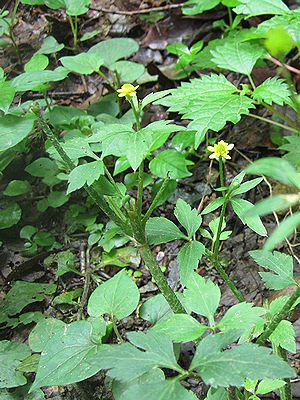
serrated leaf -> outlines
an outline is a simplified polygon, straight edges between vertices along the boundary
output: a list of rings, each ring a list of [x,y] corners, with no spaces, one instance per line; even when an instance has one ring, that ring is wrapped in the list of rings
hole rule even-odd
[[[244,14],[248,16],[248,17],[252,16],[270,14],[284,14],[289,12],[289,8],[286,6],[282,0],[238,0],[241,4],[232,10],[237,14]]]
[[[267,232],[262,222],[258,216],[249,216],[248,211],[255,207],[254,206],[254,205],[248,201],[243,199],[233,198],[230,201],[233,209],[236,214],[244,224],[245,224],[251,229],[258,234],[263,236],[267,236]]]
[[[154,400],[152,399],[161,400],[196,400],[197,398],[193,392],[186,389],[175,379],[170,379],[162,382],[158,382],[147,384],[135,385],[128,389],[121,398],[120,400],[131,400],[135,399],[144,400]]]
[[[270,336],[269,338],[272,343],[273,344],[277,347],[279,346],[284,349],[292,353],[295,353],[296,351],[295,330],[292,323],[291,322],[286,320],[282,320],[277,326]]]
[[[95,361],[97,354],[101,349],[102,345],[95,344],[91,340],[92,325],[87,321],[76,321],[66,326],[64,331],[59,330],[47,343],[42,352],[35,380],[29,392],[31,392],[40,387],[45,386],[51,386],[56,385],[61,386],[74,383],[88,378],[96,374],[101,368]]]
[[[189,315],[185,314],[174,314],[168,318],[161,321],[155,325],[152,329],[155,332],[166,334],[170,337],[172,341],[176,343],[193,341],[201,337],[208,328],[208,327],[199,323],[196,319]]]
[[[279,225],[273,232],[266,242],[264,246],[265,251],[271,251],[281,242],[287,238],[299,227],[300,223],[300,212],[295,213],[289,216],[283,221],[279,224]]]
[[[172,179],[179,179],[187,177],[192,175],[187,168],[187,162],[185,158],[184,154],[172,149],[168,149],[161,152],[150,162],[149,167],[152,173],[161,178],[165,178],[168,177]]]
[[[262,84],[255,88],[252,95],[253,99],[260,102],[264,102],[267,104],[272,105],[273,103],[283,106],[281,105],[287,104],[291,104],[290,97],[290,91],[287,84],[282,80],[277,77],[273,77],[265,80]]]
[[[136,308],[139,302],[140,294],[136,285],[126,273],[125,270],[122,270],[112,278],[101,285],[91,294],[88,304],[88,312],[90,316],[97,317],[107,314],[118,319],[121,319],[131,314]]]
[[[102,175],[104,175],[104,165],[102,160],[98,160],[93,162],[85,164],[80,165],[74,168],[69,175],[68,178],[69,185],[67,190],[67,194],[69,194],[76,190],[81,188],[85,185],[90,186]]]
[[[269,251],[259,250],[249,251],[250,256],[262,267],[270,270],[274,273],[266,272],[259,272],[262,278],[265,282],[268,288],[276,290],[282,289],[291,285],[295,283],[293,276],[293,257],[286,254],[275,251],[273,253]]]
[[[25,344],[13,341],[4,340],[0,342],[0,356],[1,360],[0,371],[0,388],[11,388],[19,386],[26,384],[27,380],[23,375],[23,373],[18,371],[17,368],[21,363],[21,361],[29,357],[31,353],[29,347]]]
[[[168,107],[171,112],[179,112],[184,118],[193,120],[188,126],[189,129],[196,130],[195,141],[195,147],[197,148],[204,138],[207,131],[210,129],[217,132],[223,128],[228,121],[235,123],[239,122],[242,114],[248,114],[250,108],[254,108],[251,99],[245,96],[236,95],[237,89],[222,75],[213,74],[209,76],[204,76],[200,79],[193,79],[188,83],[184,82],[181,86],[173,90],[170,95],[159,101],[159,103]]]
[[[166,96],[170,93],[170,90],[163,90],[165,91],[154,92],[156,93],[151,93],[144,97],[141,104],[141,108],[142,110],[148,105]]]
[[[163,217],[155,217],[149,219],[146,224],[146,232],[148,240],[150,244],[155,244],[166,243],[178,239],[186,239],[186,237],[175,224],[171,221]]]
[[[228,70],[240,73],[247,75],[250,75],[258,59],[262,57],[265,51],[260,45],[249,42],[241,42],[237,40],[226,40],[223,45],[216,47],[216,49],[211,51],[211,53],[213,56],[212,61],[219,67]]]
[[[242,327],[246,331],[250,329],[255,326],[259,322],[264,320],[260,317],[266,313],[266,312],[263,308],[259,307],[253,307],[253,303],[247,303],[243,302],[233,306],[229,309],[221,320],[217,325],[220,330],[224,331],[232,329],[239,329]]]
[[[250,379],[283,378],[295,376],[295,372],[289,365],[276,355],[270,354],[271,350],[267,348],[258,346],[254,344],[246,343],[222,352],[215,352],[202,358],[198,357],[197,362],[193,364],[193,369],[196,368],[205,383],[213,387],[220,386],[224,387],[233,386],[243,386],[246,377]]]
[[[145,131],[134,132],[130,132],[126,137],[126,147],[123,154],[126,155],[128,161],[133,170],[136,171],[139,166],[144,159],[149,150],[151,146],[152,141],[152,137],[151,132],[143,130]]]
[[[286,136],[285,139],[289,142],[280,146],[281,151],[282,150],[288,151],[286,152],[288,153],[283,156],[283,158],[289,162],[299,170],[300,166],[300,137],[296,136],[297,135],[294,135],[290,136]],[[300,182],[300,177],[299,180]]]
[[[184,245],[180,250],[178,254],[178,260],[180,276],[180,281],[182,285],[186,285],[191,275],[198,266],[199,262],[204,254],[205,252],[205,246],[201,243],[197,241],[191,241]]]
[[[184,227],[188,234],[189,239],[190,238],[194,235],[201,225],[202,221],[202,217],[201,217],[196,209],[192,209],[191,206],[182,199],[178,199],[176,203],[176,208],[175,206],[174,214],[181,225]]]
[[[187,283],[187,287],[184,292],[184,302],[190,310],[196,313],[206,317],[211,321],[213,321],[213,317],[216,311],[220,301],[221,293],[219,287],[213,283],[210,279],[205,280],[204,278],[194,272]]]

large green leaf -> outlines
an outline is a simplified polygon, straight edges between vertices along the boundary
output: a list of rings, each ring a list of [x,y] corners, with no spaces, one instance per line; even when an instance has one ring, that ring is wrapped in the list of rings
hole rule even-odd
[[[76,16],[84,14],[87,12],[91,3],[91,0],[64,0],[65,5],[67,14],[71,16]]]
[[[0,207],[0,230],[9,228],[15,225],[20,221],[22,213],[22,210],[18,203],[14,202],[4,206],[4,208]]]
[[[51,70],[37,71],[26,72],[18,76],[12,80],[12,84],[16,91],[22,91],[35,90],[39,88],[40,86],[45,84],[49,82],[54,82],[62,80],[66,78],[69,72],[69,70],[63,67],[59,67],[52,71]]]
[[[121,270],[118,274],[101,285],[94,291],[90,297],[88,304],[88,314],[94,317],[102,316],[103,314],[107,314],[118,319],[121,319],[131,314],[136,308],[138,304],[140,296],[139,291],[136,285],[126,273],[125,270]]]
[[[0,110],[1,110],[5,113],[7,113],[15,95],[15,90],[10,81],[0,81],[0,91],[1,95],[0,100]]]
[[[33,118],[24,117],[8,114],[0,118],[0,150],[1,152],[8,149],[13,147],[20,142],[29,135],[33,128],[34,122]]]
[[[91,342],[92,326],[88,321],[75,321],[65,327],[62,333],[60,326],[57,332],[47,343],[42,352],[35,380],[31,388],[31,392],[40,387],[57,385],[62,386],[84,380],[97,373],[102,368],[95,361],[97,353],[101,350],[102,345]]]
[[[244,224],[245,224],[251,229],[258,234],[263,236],[267,236],[267,232],[260,218],[256,215],[252,216],[248,214],[249,210],[250,210],[255,207],[254,206],[253,204],[246,200],[237,198],[233,198],[230,200],[233,209],[236,214]]]
[[[214,322],[213,321],[213,317],[217,309],[221,297],[221,293],[219,287],[213,283],[210,279],[205,279],[199,275],[195,273],[193,273],[186,285],[187,287],[184,292],[184,302],[190,310],[196,313],[208,318],[210,323]]]
[[[174,213],[176,217],[179,222],[186,230],[188,234],[189,239],[190,238],[194,235],[201,225],[202,221],[202,218],[196,209],[192,209],[191,206],[182,199],[178,199],[176,203],[176,205]]]
[[[252,70],[258,59],[262,57],[265,51],[260,45],[249,42],[241,42],[237,40],[225,40],[223,45],[216,47],[216,49],[211,51],[211,53],[213,56],[212,60],[218,67],[247,75],[251,74]]]
[[[158,101],[157,103],[167,106],[171,112],[179,112],[184,118],[192,120],[188,127],[193,130],[196,130],[195,141],[195,147],[197,148],[204,138],[208,130],[212,130],[217,132],[223,128],[228,121],[235,123],[239,122],[242,114],[248,114],[250,108],[254,108],[251,99],[245,96],[235,94],[237,91],[236,87],[227,80],[224,75],[211,74],[211,75],[204,76],[200,79],[193,79],[188,83],[184,82],[181,86],[171,91],[171,94]]]
[[[186,285],[191,275],[198,266],[199,262],[204,254],[205,252],[205,246],[201,243],[197,241],[192,240],[183,246],[179,251],[177,260],[178,260],[180,276],[180,281],[182,285]]]
[[[248,16],[248,17],[257,15],[272,14],[284,14],[290,11],[289,9],[282,0],[239,0],[240,4],[232,10],[237,14],[244,14]]]
[[[289,255],[275,251],[273,253],[269,251],[259,250],[249,251],[250,256],[262,267],[268,269],[273,272],[259,272],[267,287],[271,289],[276,290],[282,289],[294,284],[295,282],[293,276],[293,257]]]
[[[5,340],[0,342],[0,357],[1,361],[0,368],[0,388],[11,388],[19,386],[26,384],[27,381],[22,372],[19,372],[17,369],[21,363],[24,359],[30,356],[31,352],[27,345],[18,342]]]
[[[200,338],[208,328],[197,321],[196,319],[189,315],[185,314],[174,314],[168,318],[163,320],[156,324],[153,328],[154,332],[162,333],[167,335],[175,342],[189,342]]]
[[[128,83],[136,81],[139,78],[144,74],[145,70],[145,69],[144,65],[129,61],[118,61],[109,68],[114,71],[118,74],[119,78],[122,82],[126,82]]]
[[[152,173],[157,176],[161,178],[166,178],[167,176],[172,179],[179,179],[187,177],[191,175],[187,168],[187,161],[182,153],[172,149],[168,149],[161,152],[150,162],[149,166]]]
[[[154,244],[167,243],[167,242],[182,238],[186,238],[186,237],[175,224],[171,221],[163,217],[155,217],[149,219],[146,224],[146,232],[148,240],[150,244]]]
[[[33,352],[42,352],[49,341],[54,335],[59,333],[59,332],[63,333],[65,328],[66,328],[66,324],[62,321],[55,318],[45,318],[38,322],[37,324],[30,333],[29,338],[29,346]]]
[[[109,39],[101,42],[95,45],[89,49],[88,53],[93,53],[98,55],[103,61],[103,65],[109,68],[117,61],[123,58],[126,58],[138,51],[139,47],[138,43],[134,40],[130,38],[112,38],[114,39]]]

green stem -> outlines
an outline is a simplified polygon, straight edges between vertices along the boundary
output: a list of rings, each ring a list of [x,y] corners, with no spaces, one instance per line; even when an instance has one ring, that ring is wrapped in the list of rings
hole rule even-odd
[[[113,328],[113,329],[117,338],[120,343],[123,343],[124,341],[118,329],[117,324],[117,322],[114,318],[112,322]]]
[[[77,17],[75,17],[75,24],[74,24],[72,16],[69,16],[69,21],[73,36],[73,50],[76,50],[77,46]]]
[[[142,209],[143,191],[143,184],[144,166],[144,162],[143,160],[139,167],[138,172],[138,186],[137,197],[136,208],[137,212],[141,219],[142,213]]]
[[[170,307],[174,313],[186,313],[186,311],[174,292],[169,285],[164,275],[156,261],[146,239],[145,230],[141,223],[139,217],[140,216],[136,214],[136,210],[132,211],[129,211],[129,215],[134,237],[138,244],[138,248],[145,265],[149,270],[151,274],[154,279],[156,284],[163,295],[167,301]]]
[[[267,104],[263,102],[261,104],[268,109],[275,115],[277,116],[282,120],[288,124],[288,126],[293,127],[291,128],[297,129],[297,125],[288,117],[280,112],[275,108],[274,107]]]
[[[270,124],[273,125],[277,126],[289,131],[299,134],[299,130],[291,127],[289,126],[284,125],[280,123],[263,117],[250,113],[247,115],[253,118],[258,119],[265,122]]]
[[[265,342],[270,336],[279,324],[287,315],[292,308],[294,304],[298,299],[300,296],[300,288],[299,285],[292,295],[286,302],[281,311],[276,314],[271,321],[269,325],[265,331],[258,339],[256,343],[262,346]]]
[[[251,74],[247,75],[250,83],[254,91],[256,87],[251,75],[249,75]]]
[[[219,157],[219,169],[220,183],[221,187],[224,187],[225,185],[224,170],[223,166],[223,162],[222,157]],[[222,192],[223,197],[225,193],[224,191],[223,191]]]
[[[220,216],[219,223],[217,229],[216,239],[215,242],[212,243],[212,251],[215,258],[218,258],[219,247],[221,232],[222,234],[222,227],[224,219],[227,206],[229,201],[228,198],[225,198],[225,200],[222,206]]]
[[[159,190],[155,196],[151,204],[142,220],[142,224],[145,224],[147,220],[148,220],[152,213],[159,203],[160,200],[163,193],[164,193],[165,189],[167,186],[170,179],[168,176],[164,179],[164,180]]]
[[[228,13],[229,21],[230,31],[232,28],[233,22],[233,18],[232,11],[230,7],[227,7]]]

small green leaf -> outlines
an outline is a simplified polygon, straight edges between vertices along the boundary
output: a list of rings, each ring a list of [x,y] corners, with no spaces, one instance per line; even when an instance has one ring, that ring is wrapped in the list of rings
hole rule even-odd
[[[284,195],[275,195],[266,199],[262,200],[254,205],[255,206],[247,211],[247,216],[262,216],[289,208],[296,204],[300,202],[300,195],[296,194],[288,194]]]
[[[168,318],[173,313],[168,303],[162,294],[158,294],[146,300],[142,305],[139,310],[139,314],[142,319],[149,321],[152,326],[159,322]]]
[[[259,250],[249,251],[250,256],[262,267],[268,269],[273,272],[259,272],[260,275],[265,282],[266,286],[271,289],[277,290],[285,288],[291,285],[295,284],[293,276],[293,257],[286,254],[275,251],[273,253],[269,251]]]
[[[119,320],[131,314],[136,308],[139,302],[140,294],[136,285],[126,273],[125,270],[122,270],[112,278],[101,285],[93,292],[89,299],[88,306],[88,314],[94,317],[101,316],[104,314],[108,314],[112,317],[119,319]]]
[[[207,318],[212,322],[215,313],[220,302],[221,294],[219,287],[213,283],[210,279],[206,280],[198,274],[193,273],[190,279],[187,283],[187,287],[184,292],[184,302],[190,310]]]
[[[25,72],[38,71],[42,71],[46,69],[49,63],[49,60],[47,56],[43,54],[34,54],[32,58],[24,65],[24,68]]]
[[[73,193],[72,192],[81,188],[85,185],[90,186],[102,175],[104,175],[104,165],[102,160],[98,160],[90,163],[80,165],[72,170],[68,177],[69,187],[68,185],[67,194]]]
[[[187,163],[184,154],[172,149],[168,149],[161,152],[150,162],[149,166],[152,173],[157,176],[161,178],[166,178],[167,176],[173,179],[179,179],[191,176],[191,173],[187,169]]]
[[[54,161],[49,159],[49,158],[42,157],[38,159],[37,159],[30,164],[25,168],[25,171],[31,175],[37,177],[42,177],[42,178],[53,175],[53,173],[58,173],[58,168],[55,162]]]
[[[176,203],[176,207],[174,213],[176,217],[180,224],[184,227],[188,234],[189,239],[190,238],[194,235],[201,225],[202,221],[202,217],[201,217],[196,209],[192,209],[191,206],[182,199],[178,199]]]
[[[171,338],[173,342],[177,343],[184,342],[189,342],[200,338],[208,328],[207,326],[201,324],[194,318],[186,314],[175,314],[166,319],[156,324],[153,329],[155,332],[162,333],[167,335]]]
[[[11,104],[14,98],[15,94],[15,90],[10,81],[1,81],[0,84],[0,91],[1,95],[0,100],[0,110],[4,112],[6,114],[9,110]]]
[[[102,32],[99,30],[92,30],[94,31],[90,31],[86,32],[81,36],[80,41],[83,42],[89,40],[94,37],[100,34]]]
[[[226,312],[224,316],[221,320],[217,325],[220,330],[224,331],[232,329],[239,329],[243,328],[245,331],[249,330],[255,326],[259,322],[264,320],[260,317],[266,313],[265,308],[257,307],[253,307],[253,303],[247,303],[243,302],[233,306]]]
[[[263,178],[257,178],[243,183],[236,189],[231,192],[231,195],[234,196],[245,193],[249,191],[253,188],[255,187],[262,182]]]
[[[190,0],[186,2],[185,2],[184,6],[182,9],[183,14],[188,15],[195,15],[200,14],[204,11],[206,11],[212,9],[216,6],[222,1],[220,0]]]
[[[259,383],[257,388],[256,390],[256,394],[260,394],[262,395],[273,392],[274,391],[284,386],[286,383],[285,381],[278,379],[275,379],[271,380],[263,380]]]
[[[80,74],[92,74],[93,72],[97,72],[103,63],[102,59],[98,55],[94,54],[85,53],[81,53],[75,56],[68,56],[60,58],[60,60],[64,67],[73,72]]]
[[[22,213],[22,211],[18,203],[12,202],[14,203],[10,203],[4,208],[0,208],[0,230],[9,228],[15,225],[20,221]]]
[[[32,190],[31,186],[29,182],[25,180],[26,181],[18,180],[12,180],[7,186],[3,192],[4,195],[9,196],[18,196],[29,192]]]
[[[269,338],[272,343],[273,344],[277,347],[279,346],[284,349],[292,353],[295,353],[296,351],[295,330],[292,323],[291,322],[286,320],[282,320],[277,326],[276,328],[272,333]]]
[[[183,246],[180,250],[178,256],[178,260],[180,276],[180,281],[182,285],[186,285],[191,275],[198,266],[199,262],[204,254],[205,252],[205,246],[201,243],[197,241],[190,241]]]
[[[166,243],[178,239],[186,239],[186,237],[173,222],[163,217],[155,217],[149,219],[146,224],[146,232],[148,240],[150,244],[155,244]]]
[[[4,340],[0,342],[0,356],[1,360],[0,371],[0,388],[11,388],[19,386],[26,384],[27,380],[23,375],[23,373],[19,372],[17,369],[25,358],[29,357],[31,353],[27,345],[18,342],[12,341]]]
[[[39,54],[52,54],[58,52],[64,48],[64,44],[59,44],[56,39],[52,36],[49,36],[45,38],[43,43],[41,47],[37,52]]]
[[[70,16],[78,16],[86,13],[88,10],[91,3],[91,0],[64,0],[65,5],[67,14]]]
[[[291,104],[290,97],[290,91],[287,84],[282,80],[277,77],[273,77],[265,80],[261,85],[257,86],[253,92],[252,96],[254,100],[261,102],[265,102],[267,104],[271,105],[274,103],[282,106],[286,104]]]
[[[267,232],[262,222],[258,216],[249,216],[248,211],[255,207],[254,206],[254,205],[248,201],[243,199],[233,198],[230,200],[233,210],[243,223],[244,224],[245,224],[251,229],[258,234],[262,236],[267,236]]]
[[[118,74],[119,78],[122,82],[126,82],[128,83],[136,81],[143,75],[145,71],[145,67],[141,64],[129,61],[117,61],[117,62],[112,65],[111,65],[110,69]]]
[[[0,118],[0,146],[1,152],[15,146],[28,136],[33,129],[34,121],[32,118],[28,118],[14,115],[10,114],[6,114]]]
[[[205,215],[214,211],[223,205],[225,200],[224,197],[220,197],[218,198],[217,198],[207,205],[203,211],[202,210],[201,215]]]

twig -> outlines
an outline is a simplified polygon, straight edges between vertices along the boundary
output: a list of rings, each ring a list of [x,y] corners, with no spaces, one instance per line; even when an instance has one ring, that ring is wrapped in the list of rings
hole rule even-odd
[[[130,11],[117,10],[113,10],[105,8],[99,7],[101,8],[90,7],[90,10],[104,12],[102,13],[107,13],[123,15],[129,15],[129,16],[133,15],[150,13],[151,12],[164,11],[183,7],[185,3],[181,3],[177,4],[173,4],[157,7],[142,9]]]
[[[275,58],[271,56],[269,58],[270,62],[271,61],[276,65],[282,67],[284,67],[290,71],[298,75],[300,75],[300,70],[288,65],[289,64],[284,64],[280,62],[280,61]]]

